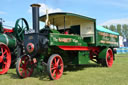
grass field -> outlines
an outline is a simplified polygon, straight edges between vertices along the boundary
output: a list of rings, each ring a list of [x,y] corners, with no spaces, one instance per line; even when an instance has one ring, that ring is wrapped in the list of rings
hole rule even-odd
[[[116,56],[116,60],[115,60],[113,65],[112,68],[110,68],[102,67],[96,64],[92,64],[83,66],[72,67],[65,69],[63,76],[62,75],[61,79],[52,81],[50,80],[49,79],[47,75],[43,73],[39,73],[35,72],[32,77],[27,78],[23,79],[21,79],[17,76],[16,71],[15,69],[10,69],[7,74],[3,75],[0,75],[0,85],[128,85],[128,54],[119,54],[117,55]]]

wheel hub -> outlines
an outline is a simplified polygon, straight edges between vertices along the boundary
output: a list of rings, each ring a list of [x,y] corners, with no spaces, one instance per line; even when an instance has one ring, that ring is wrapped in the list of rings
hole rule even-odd
[[[58,70],[62,69],[61,68],[60,64],[59,66],[58,64]]]
[[[6,59],[6,57],[3,57],[4,62]]]
[[[4,56],[0,57],[0,64],[2,61],[6,61],[6,57],[5,56],[3,57]]]
[[[108,56],[108,60],[110,60],[110,56]]]

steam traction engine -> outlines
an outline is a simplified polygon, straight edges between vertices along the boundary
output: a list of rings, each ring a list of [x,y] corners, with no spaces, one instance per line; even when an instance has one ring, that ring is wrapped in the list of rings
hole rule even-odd
[[[29,28],[26,20],[22,18],[17,20],[14,28],[12,29],[3,28],[2,22],[3,22],[1,18],[0,23],[0,74],[5,74],[7,72],[10,67],[11,63],[14,64],[16,60],[16,57],[20,55],[20,52],[22,52],[21,48],[22,49],[21,45],[24,37],[24,30]],[[18,48],[19,50],[16,49]]]
[[[41,70],[45,69],[42,67],[46,66],[47,67],[47,71],[50,78],[50,79],[54,80],[58,79],[62,76],[64,68],[64,62],[66,66],[68,64],[79,65],[84,64],[88,64],[90,60],[107,67],[111,67],[115,58],[113,49],[114,47],[118,47],[119,34],[117,33],[96,25],[96,21],[95,19],[80,15],[71,13],[60,12],[58,13],[53,13],[49,14],[39,17],[39,9],[40,5],[36,4],[30,6],[32,6],[33,12],[32,10],[33,16],[33,30],[29,30],[25,32],[24,40],[24,44],[25,54],[24,54],[18,58],[16,66],[16,70],[19,77],[23,78],[31,76],[34,70],[34,69],[36,65],[36,68]],[[39,20],[46,23],[44,28],[40,30],[39,27]],[[52,24],[53,28],[52,30],[49,24]]]

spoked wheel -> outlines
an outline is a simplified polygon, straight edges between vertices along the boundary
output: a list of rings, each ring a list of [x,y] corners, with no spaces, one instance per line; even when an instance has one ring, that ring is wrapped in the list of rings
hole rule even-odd
[[[20,57],[19,57],[17,61],[16,67],[16,71],[19,77],[21,78],[25,78],[31,76],[34,70],[34,64],[33,59],[32,61],[28,55],[24,55]]]
[[[17,39],[21,41],[24,39],[24,32],[25,30],[29,30],[29,26],[27,22],[24,18],[21,18],[17,20],[15,26],[14,30],[13,28],[14,32],[14,33]]]
[[[63,60],[62,60],[61,56],[57,54],[52,54],[54,55],[51,55],[48,61],[48,65],[47,63],[48,67],[47,68],[48,74],[51,80],[57,80],[58,79],[62,76],[64,68]]]
[[[5,74],[8,70],[10,68],[11,62],[11,54],[9,49],[5,44],[1,44],[0,42],[0,74]]]
[[[110,67],[112,67],[113,61],[113,53],[111,49],[109,47],[106,53],[106,59],[104,63],[103,62],[103,66]]]

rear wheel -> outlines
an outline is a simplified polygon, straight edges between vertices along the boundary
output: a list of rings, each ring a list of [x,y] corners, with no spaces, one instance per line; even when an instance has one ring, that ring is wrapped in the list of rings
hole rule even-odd
[[[28,55],[24,55],[20,57],[19,57],[17,61],[16,67],[16,71],[19,77],[21,78],[25,78],[31,76],[33,72],[34,68],[34,64],[33,60],[31,61],[30,57]]]
[[[11,62],[11,54],[9,48],[4,44],[0,43],[0,74],[5,74],[8,70],[10,68]]]
[[[113,53],[112,49],[108,48],[107,52],[106,53],[106,59],[103,59],[102,64],[104,66],[108,67],[112,67],[113,61]]]
[[[48,64],[47,68],[48,74],[51,80],[56,80],[60,78],[62,76],[64,67],[63,61],[60,55],[56,54],[53,54],[53,56],[52,54],[48,60],[48,62],[47,66]]]

